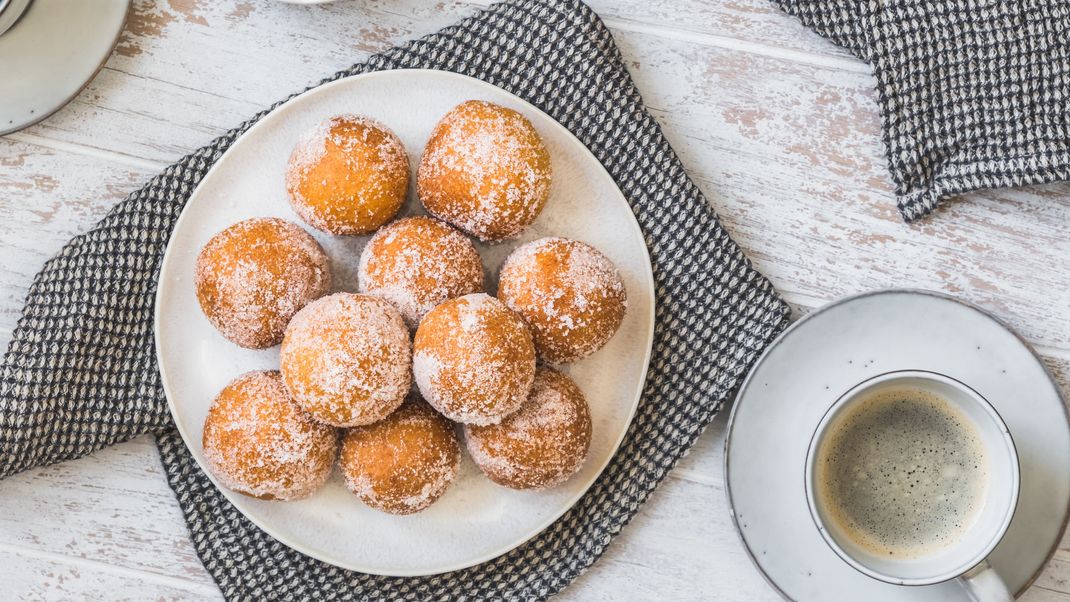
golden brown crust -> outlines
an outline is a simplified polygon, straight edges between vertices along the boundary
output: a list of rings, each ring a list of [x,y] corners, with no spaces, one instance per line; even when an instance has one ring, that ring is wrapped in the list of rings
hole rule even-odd
[[[468,449],[477,466],[495,483],[515,489],[538,489],[551,487],[564,482],[582,467],[590,445],[592,426],[588,405],[582,391],[568,376],[549,368],[539,367],[531,395],[521,408],[495,425],[465,425],[465,435]]]
[[[429,213],[483,240],[494,241],[515,237],[535,221],[548,199],[551,181],[551,162],[549,153],[534,126],[521,113],[489,102],[472,100],[460,104],[444,116],[436,126],[427,144],[418,169],[417,190],[422,203]]]
[[[409,514],[425,510],[445,492],[456,477],[460,460],[460,446],[452,424],[432,409],[426,402],[414,395],[400,408],[385,419],[370,425],[348,429],[345,434],[339,461],[348,488],[369,506],[392,514]]]
[[[627,300],[622,278],[613,264],[599,251],[582,242],[560,238],[543,238],[518,247],[507,259],[500,272],[499,297],[504,303],[523,317],[531,329],[538,354],[549,363],[558,364],[578,360],[603,347],[618,330],[625,316]]]
[[[253,218],[236,223],[212,237],[199,253],[196,264],[195,283],[197,298],[205,315],[224,337],[240,346],[248,348],[266,348],[280,343],[286,326],[293,315],[308,303],[330,291],[331,277],[328,257],[320,245],[305,231],[295,224],[278,218]]]
[[[295,316],[286,331],[280,352],[280,366],[286,386],[297,403],[316,419],[335,426],[346,427],[369,424],[387,416],[402,403],[411,386],[411,347],[408,330],[398,310],[384,300],[366,295],[336,293],[310,304]]]
[[[389,129],[374,120],[354,115],[343,115],[330,118],[306,134],[296,146],[290,158],[286,180],[292,207],[300,217],[315,228],[334,234],[349,235],[365,234],[374,231],[394,217],[403,203],[407,192],[409,176],[408,158],[400,139]]]
[[[245,373],[226,386],[213,401],[204,424],[202,447],[207,467],[221,484],[230,489],[260,499],[292,500],[307,497],[324,484],[332,469],[337,448],[337,431],[333,428],[311,420],[290,398],[277,370]]]
[[[426,217],[411,217],[398,220],[379,230],[362,250],[359,265],[360,292],[382,297],[398,307],[410,327],[415,328],[426,313],[439,304],[453,298],[483,290],[484,273],[480,256],[471,241],[461,233],[441,221]]]
[[[421,394],[431,405],[448,418],[457,422],[482,424],[495,423],[521,406],[530,391],[535,371],[535,352],[530,333],[520,317],[495,298],[479,293],[456,298],[439,305],[425,316],[416,332],[414,343],[414,375]]]

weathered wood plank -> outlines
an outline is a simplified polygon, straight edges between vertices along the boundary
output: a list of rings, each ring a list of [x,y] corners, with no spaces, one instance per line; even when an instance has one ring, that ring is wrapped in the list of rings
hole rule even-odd
[[[141,601],[148,600],[171,601],[222,599],[213,584],[188,583],[178,579],[148,576],[115,568],[99,562],[80,562],[50,555],[29,554],[5,548],[0,550],[0,563],[3,567],[3,595],[5,600],[21,600],[69,602],[78,600]]]
[[[1033,586],[1050,590],[1062,592],[1070,592],[1070,553],[1062,548],[1050,562],[1046,569],[1038,578]]]
[[[444,27],[475,11],[477,7],[461,2],[431,4],[418,0],[395,2],[351,2],[312,6],[290,5],[278,2],[195,2],[190,0],[137,1],[132,8],[129,23],[107,66],[76,100],[46,121],[26,131],[32,134],[168,164],[255,114],[259,110],[383,49]]]
[[[197,583],[211,583],[210,579],[200,564],[189,538],[181,512],[165,478],[155,446],[148,436],[106,449],[85,458],[25,472],[0,481],[0,544],[88,560],[99,560],[129,569],[181,578]]]
[[[1019,598],[1019,602],[1066,602],[1070,601],[1070,594],[1051,590],[1040,587],[1034,586],[1026,592]]]
[[[669,478],[653,495],[643,509],[612,544],[603,558],[561,595],[561,600],[680,600],[771,601],[780,599],[750,563],[734,530],[721,487]]]
[[[811,53],[818,56],[852,58],[850,53],[831,43],[804,26],[797,19],[787,16],[774,4],[765,0],[731,0],[723,2],[710,2],[706,0],[685,0],[681,2],[645,2],[641,0],[624,0],[618,1],[598,0],[590,3],[597,13],[610,21],[611,25],[622,28],[633,26],[644,29],[653,26],[667,29],[668,36],[695,33],[716,37],[709,44],[731,45],[735,41],[768,46],[773,51],[788,49]]]
[[[69,107],[28,131],[35,134],[91,147],[101,147],[155,161],[170,162],[236,124],[263,107],[367,56],[371,53],[436,30],[476,11],[478,2],[444,2],[432,7],[419,0],[386,3],[342,3],[319,6],[291,6],[279,3],[204,3],[182,0],[160,3],[138,0],[132,9],[129,25],[106,68]],[[831,47],[812,34],[800,35],[805,28],[761,0],[747,0],[713,6],[691,1],[680,11],[633,0],[622,6],[607,2],[598,8],[622,28],[620,38],[639,36],[662,38],[671,31],[627,32],[627,24],[639,23],[638,14],[664,24],[678,22],[716,31],[720,23],[738,23],[738,32],[761,32],[754,22],[787,28],[777,39],[814,39],[821,48]],[[710,22],[703,15],[729,15]]]
[[[65,242],[97,221],[116,203],[124,198],[151,175],[149,171],[84,154],[46,148],[0,137],[0,255],[4,258],[0,265],[0,340],[5,350],[10,330],[14,327],[29,286],[45,260],[59,250]]]
[[[848,53],[814,33],[795,19],[788,17],[771,2],[764,0],[730,0],[715,2],[704,0],[647,1],[643,0],[592,0],[587,3],[613,28],[625,32],[643,31],[675,39],[684,39],[697,44],[736,48],[746,48],[752,52],[789,56],[801,62],[815,62],[831,60],[857,63],[856,70],[864,66]]]

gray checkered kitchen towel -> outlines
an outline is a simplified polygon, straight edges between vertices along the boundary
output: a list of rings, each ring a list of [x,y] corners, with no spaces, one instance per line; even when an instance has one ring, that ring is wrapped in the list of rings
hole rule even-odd
[[[761,351],[786,323],[789,310],[727,235],[644,106],[609,32],[594,13],[577,1],[540,2],[525,0],[495,5],[453,27],[378,55],[328,79],[392,68],[438,68],[478,77],[527,99],[567,127],[595,154],[620,186],[644,232],[653,264],[657,298],[653,356],[639,410],[621,448],[599,479],[575,507],[536,538],[500,558],[466,570],[424,578],[388,578],[345,571],[290,550],[257,528],[230,505],[198,468],[170,420],[155,361],[152,319],[157,272],[172,228],[192,190],[222,153],[266,111],[177,162],[117,206],[90,231],[73,239],[37,275],[0,371],[0,478],[29,468],[81,456],[148,431],[155,434],[169,481],[184,512],[196,551],[226,597],[233,600],[264,599],[542,599],[562,589],[593,563],[708,424]]]
[[[876,78],[885,148],[901,214],[907,222],[930,213],[944,198],[979,189],[1019,186],[1070,180],[1070,0],[772,0],[812,29],[870,64]]]

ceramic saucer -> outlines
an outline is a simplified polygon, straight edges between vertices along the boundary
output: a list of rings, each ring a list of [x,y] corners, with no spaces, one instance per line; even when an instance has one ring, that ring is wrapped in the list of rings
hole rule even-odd
[[[865,600],[869,602],[908,600],[912,602],[970,600],[955,580],[927,586],[895,586],[863,575],[841,560],[823,540],[809,513],[804,488],[805,461],[811,436],[830,404],[854,385],[876,375],[897,370],[921,369],[942,373],[968,384],[991,402],[1006,423],[1017,446],[1021,465],[1021,493],[1018,507],[1007,533],[989,559],[1010,590],[1020,593],[1028,587],[1057,548],[1070,511],[1070,426],[1059,388],[1031,348],[1000,322],[981,310],[935,292],[894,290],[863,294],[828,305],[795,323],[769,347],[741,387],[730,419],[725,456],[726,489],[737,528],[751,558],[770,584],[785,598],[798,601]]]
[[[0,0],[0,35],[10,29],[22,16],[28,7],[30,0]]]
[[[0,26],[9,25],[10,29],[0,33],[0,64],[3,68],[0,84],[0,136],[36,123],[53,113],[73,99],[101,68],[113,49],[122,30],[130,0],[96,0],[90,1],[50,0],[12,0],[0,3]]]

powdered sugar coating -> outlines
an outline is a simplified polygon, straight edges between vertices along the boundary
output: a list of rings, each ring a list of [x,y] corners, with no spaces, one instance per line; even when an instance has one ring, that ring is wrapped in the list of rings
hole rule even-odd
[[[371,425],[349,429],[345,434],[339,461],[348,488],[370,507],[394,514],[410,514],[426,509],[444,493],[455,479],[460,465],[460,446],[453,425],[414,394],[403,406],[383,420]]]
[[[212,237],[198,255],[195,271],[195,286],[199,303],[206,316],[225,338],[245,348],[264,348],[279,344],[290,318],[309,302],[327,293],[331,283],[329,259],[322,247],[305,231],[295,224],[279,218],[253,218],[236,223]]]
[[[468,450],[475,463],[493,482],[515,489],[541,489],[555,486],[564,482],[582,466],[590,446],[592,426],[588,404],[582,392],[570,377],[549,368],[540,367],[536,374],[531,395],[518,411],[505,418],[499,424],[485,426],[465,425],[465,437]]]
[[[390,129],[376,121],[359,115],[341,115],[327,119],[306,133],[297,143],[290,157],[286,179],[293,209],[306,222],[319,230],[342,235],[364,234],[373,231],[394,217],[404,201],[408,186],[409,174],[408,156],[399,138]]]
[[[375,297],[337,292],[312,303],[296,314],[286,331],[280,354],[281,369],[286,386],[297,403],[318,420],[335,426],[348,427],[373,423],[387,416],[402,403],[411,386],[411,348],[408,331],[398,310],[386,301]]]
[[[370,240],[361,253],[358,272],[360,292],[383,297],[398,307],[409,326],[414,329],[425,314],[439,304],[452,298],[483,290],[483,267],[478,253],[470,240],[458,231],[440,221],[425,217],[411,217],[396,221],[379,230]]]
[[[595,248],[582,242],[552,236],[533,241],[516,248],[501,267],[498,295],[504,303],[522,316],[531,328],[537,350],[542,358],[553,364],[571,362],[587,356],[604,346],[620,327],[626,312],[627,296],[621,275],[611,261]]]
[[[416,383],[423,397],[436,409],[448,418],[461,423],[494,424],[519,408],[530,392],[535,372],[535,352],[530,333],[520,317],[494,298],[482,293],[462,296],[439,305],[425,316],[416,332],[414,344],[413,369]]]
[[[538,217],[549,196],[551,180],[551,165],[549,153],[534,126],[520,113],[488,102],[471,100],[460,104],[444,116],[433,130],[418,168],[417,183],[419,198],[429,213],[485,241],[497,241],[517,236]]]
[[[325,483],[333,467],[338,439],[336,429],[311,420],[291,399],[277,371],[258,371],[244,374],[227,385],[214,400],[208,412],[202,437],[202,448],[207,467],[222,485],[237,492],[264,499],[291,500],[309,496]]]

